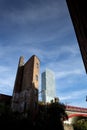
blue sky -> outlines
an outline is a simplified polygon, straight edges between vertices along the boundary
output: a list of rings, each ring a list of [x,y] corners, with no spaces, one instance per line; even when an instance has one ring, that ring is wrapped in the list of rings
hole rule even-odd
[[[19,58],[20,56],[24,56],[25,62],[34,54],[38,56],[40,60],[41,63],[40,68],[40,74],[47,68],[51,69],[55,73],[56,91],[56,96],[60,98],[60,102],[70,105],[83,107],[87,107],[87,103],[85,100],[85,98],[87,94],[87,76],[82,59],[79,48],[77,40],[72,23],[65,0],[0,0],[0,93],[6,94],[8,95],[12,95],[18,64]],[[41,88],[39,84],[39,91],[40,89]]]

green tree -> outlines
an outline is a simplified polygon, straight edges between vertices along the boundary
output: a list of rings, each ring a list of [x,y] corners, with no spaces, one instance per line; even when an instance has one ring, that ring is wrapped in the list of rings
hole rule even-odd
[[[26,125],[28,127],[26,128],[31,128],[31,130],[35,128],[44,129],[50,128],[54,130],[54,129],[56,130],[57,129],[64,130],[63,125],[63,121],[66,117],[67,119],[67,113],[66,115],[65,108],[66,108],[64,104],[57,102],[52,102],[48,104],[44,104],[40,102],[39,104],[38,102],[38,110],[37,114],[35,118],[36,119],[32,121],[31,113],[28,110],[27,113],[28,116],[27,117],[23,115],[26,113],[12,112],[10,108],[10,107],[3,104],[0,105],[0,126],[6,127],[5,126],[7,127],[5,128],[14,128],[12,127],[16,128],[20,127],[20,126],[25,128]]]
[[[42,104],[44,103],[40,104],[39,105],[39,112],[37,117],[38,117],[36,122],[37,126],[44,128],[51,128],[52,130],[52,128],[56,130],[56,129],[60,129],[63,130],[63,120],[66,118],[68,118],[67,113],[66,115],[65,108],[66,108],[65,105],[58,102],[53,102],[49,104]]]
[[[81,119],[77,121],[76,120],[75,124],[73,124],[74,129],[77,130],[87,130],[87,119]]]

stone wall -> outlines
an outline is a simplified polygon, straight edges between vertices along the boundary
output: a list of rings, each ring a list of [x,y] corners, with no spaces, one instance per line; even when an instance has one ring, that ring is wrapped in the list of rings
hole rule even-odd
[[[36,112],[38,100],[38,95],[39,79],[40,63],[40,61],[37,56],[33,55],[24,65],[24,59],[23,57],[24,56],[20,57],[18,67],[15,83],[13,92],[12,99],[11,107],[13,111],[26,112],[24,111],[29,110],[33,113],[35,110]]]

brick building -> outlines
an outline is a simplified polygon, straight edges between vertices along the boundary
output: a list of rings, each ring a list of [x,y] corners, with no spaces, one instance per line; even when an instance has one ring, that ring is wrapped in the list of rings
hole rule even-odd
[[[4,94],[0,94],[0,104],[2,104],[10,106],[11,102],[12,96]]]
[[[33,55],[25,64],[24,62],[24,58],[22,55],[19,60],[17,72],[15,82],[13,91],[12,100],[11,107],[13,111],[17,111],[22,112],[29,110],[31,111],[29,112],[35,112],[33,111],[37,110],[38,98],[38,93],[39,81],[40,65],[40,61],[37,56]]]

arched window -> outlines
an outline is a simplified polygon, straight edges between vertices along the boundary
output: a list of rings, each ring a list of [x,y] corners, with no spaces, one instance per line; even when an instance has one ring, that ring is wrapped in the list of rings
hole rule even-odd
[[[37,63],[36,62],[36,67],[39,68],[39,64]]]
[[[38,75],[36,75],[36,81],[38,81]]]

